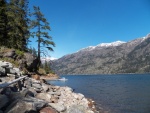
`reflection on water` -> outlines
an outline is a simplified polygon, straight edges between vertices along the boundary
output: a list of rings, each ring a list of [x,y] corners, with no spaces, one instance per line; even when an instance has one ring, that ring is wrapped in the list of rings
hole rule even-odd
[[[61,86],[68,86],[73,88],[74,90],[75,88],[75,92],[83,93],[86,97],[94,99],[98,105],[105,109],[105,111],[109,111],[109,113],[150,113],[150,75],[137,75],[133,74],[135,75],[91,75],[93,76],[88,75],[82,76],[84,75],[70,76],[63,76],[69,80],[65,82],[61,81],[50,81],[51,84],[53,84]]]

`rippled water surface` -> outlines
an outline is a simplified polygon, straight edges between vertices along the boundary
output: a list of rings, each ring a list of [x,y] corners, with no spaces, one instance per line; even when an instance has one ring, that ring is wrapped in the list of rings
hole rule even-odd
[[[150,113],[150,75],[146,74],[140,75],[141,74],[135,75],[136,74],[127,75],[123,74],[121,75],[78,75],[70,76],[71,75],[63,76],[69,80],[65,82],[61,81],[48,81],[52,84],[62,86],[68,86],[76,90],[74,91],[78,93],[83,93],[86,97],[94,99],[99,107],[101,107],[105,110],[103,111],[108,111],[108,113]]]

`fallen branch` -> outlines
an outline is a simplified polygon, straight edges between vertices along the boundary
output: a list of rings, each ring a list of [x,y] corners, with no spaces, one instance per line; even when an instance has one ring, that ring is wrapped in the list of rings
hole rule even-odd
[[[0,84],[0,89],[3,88],[7,87],[8,86],[21,80],[27,77],[28,76],[24,76],[19,78],[18,78],[12,81],[11,81],[4,83]]]

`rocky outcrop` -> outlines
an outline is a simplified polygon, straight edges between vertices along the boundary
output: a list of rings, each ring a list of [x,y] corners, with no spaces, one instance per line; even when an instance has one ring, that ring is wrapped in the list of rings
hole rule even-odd
[[[21,74],[20,70],[18,69],[20,68],[17,68],[13,67],[13,66],[10,62],[0,61],[0,76],[6,76],[8,74],[13,74],[17,76],[20,76]]]
[[[28,70],[33,72],[37,71],[37,69],[38,59],[36,57],[29,53],[24,53],[24,60],[26,63],[27,68]]]
[[[20,79],[20,81],[14,83],[4,88],[0,87],[0,100],[3,100],[1,101],[0,102],[0,112],[9,113],[44,113],[42,112],[51,113],[98,113],[98,111],[92,109],[94,105],[94,104],[89,106],[89,102],[87,98],[85,98],[83,94],[78,93],[74,93],[72,89],[69,87],[65,87],[55,86],[48,84],[44,81],[44,82],[41,80],[36,80],[32,78],[26,77],[24,79]],[[16,77],[14,77],[0,76],[0,81],[1,79],[0,86],[2,86],[9,81],[16,80]],[[7,67],[6,65],[2,65],[2,67]],[[20,74],[20,77],[23,78],[22,76],[24,75]],[[19,75],[15,75],[13,76],[17,76]],[[9,74],[11,73],[6,73]]]
[[[16,58],[17,55],[16,54],[15,50],[11,49],[13,50],[10,50],[4,53],[3,56],[4,57]]]
[[[38,61],[36,57],[33,55],[29,53],[25,52],[20,52],[20,51],[18,52],[17,50],[5,48],[3,47],[1,47],[0,50],[0,58],[3,59],[7,59],[8,61],[12,61],[14,62],[18,65],[19,69],[23,70],[25,68],[29,70],[27,71],[36,72],[37,70],[37,65]]]

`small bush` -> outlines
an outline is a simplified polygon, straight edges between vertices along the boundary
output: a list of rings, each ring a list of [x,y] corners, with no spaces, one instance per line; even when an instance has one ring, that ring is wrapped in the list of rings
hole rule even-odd
[[[24,55],[24,52],[19,50],[16,50],[16,54],[21,57]]]

